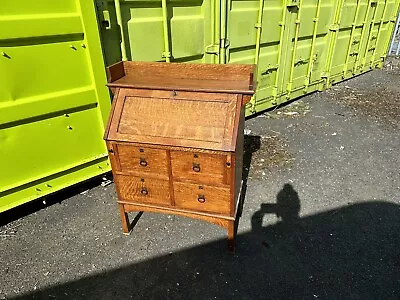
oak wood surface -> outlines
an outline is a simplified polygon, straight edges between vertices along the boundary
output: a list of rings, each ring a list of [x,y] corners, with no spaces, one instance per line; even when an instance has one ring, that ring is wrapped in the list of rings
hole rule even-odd
[[[168,213],[195,218],[214,223],[227,229],[230,250],[233,250],[238,207],[241,197],[243,153],[244,105],[249,101],[255,89],[254,76],[254,66],[244,65],[209,65],[121,62],[108,68],[107,73],[109,82],[108,86],[115,90],[114,100],[105,135],[114,177],[117,189],[120,214],[124,234],[130,231],[128,211],[147,211]]]
[[[125,71],[124,64],[121,60],[121,62],[119,62],[110,66],[106,69],[107,77],[108,82],[112,82],[117,80],[125,76]]]
[[[107,140],[124,141],[132,141],[142,143],[151,143],[161,145],[177,146],[225,151],[234,151],[233,136],[234,129],[237,125],[235,115],[238,99],[237,95],[232,95],[228,101],[197,101],[197,93],[193,93],[191,100],[181,99],[142,97],[136,97],[134,92],[128,89],[122,89],[118,94],[108,136]]]
[[[129,134],[141,136],[158,137],[165,137],[173,139],[178,139],[197,140],[217,143],[224,138],[225,129],[225,125],[228,103],[220,102],[209,102],[205,105],[198,101],[176,100],[157,98],[126,97],[124,103],[124,109],[121,115],[118,132],[122,134]]]
[[[130,232],[129,219],[128,215],[124,208],[124,206],[123,204],[119,204],[120,218],[121,216],[122,225],[122,229],[124,234],[128,234]]]
[[[117,144],[117,152],[119,163],[121,173],[126,174],[135,174],[138,176],[154,176],[163,179],[168,180],[169,178],[167,154],[166,150],[133,146],[129,145],[123,145]]]
[[[121,87],[151,89],[184,90],[193,91],[206,91],[229,92],[238,94],[254,94],[255,86],[253,74],[255,69],[255,65],[246,65],[232,64],[228,65],[206,64],[170,63],[132,62],[120,62],[108,68],[109,87]],[[124,76],[121,76],[122,66],[124,70]]]
[[[188,217],[205,221],[215,224],[224,228],[228,229],[229,223],[235,220],[234,218],[225,216],[215,215],[208,213],[199,212],[184,210],[176,208],[171,208],[159,207],[151,205],[135,204],[131,203],[123,202],[124,210],[128,212],[136,212],[140,211],[161,213],[165,213]]]
[[[171,157],[171,152],[169,149],[167,152],[167,161],[168,171],[169,183],[170,201],[172,206],[176,205],[175,204],[174,192],[173,187],[173,178],[172,174]]]
[[[104,134],[103,139],[107,141],[108,139],[111,128],[113,121],[115,122],[115,109],[117,105],[118,94],[119,94],[120,89],[118,88],[115,89],[113,101],[111,107],[110,113],[108,118],[106,128]]]
[[[116,175],[114,179],[121,198],[122,199],[129,202],[130,201],[140,203],[150,203],[162,205],[170,205],[169,180],[162,180],[145,177],[140,177],[124,175]]]
[[[249,88],[249,84],[247,82],[239,80],[201,80],[193,78],[170,78],[162,76],[151,76],[151,81],[147,78],[134,73],[123,76],[122,78],[121,78],[107,85],[110,87],[129,88],[134,87],[134,88],[153,89],[155,88],[168,90],[189,91],[200,91],[205,92],[209,91],[223,93],[254,94]]]
[[[176,207],[197,211],[210,212],[220,214],[229,215],[230,211],[230,192],[229,188],[225,188],[205,185],[199,184],[195,184],[179,182],[173,182],[174,189],[175,201]]]
[[[142,147],[152,149],[159,149],[175,151],[189,152],[204,153],[210,154],[225,155],[232,153],[231,151],[224,151],[210,150],[202,148],[181,147],[181,146],[160,145],[156,144],[144,143],[128,142],[120,141],[116,142],[111,140],[107,143],[111,145],[111,144],[116,145],[114,144],[123,145],[129,145],[138,147]]]
[[[168,90],[152,89],[152,90],[133,88],[129,88],[126,92],[128,96],[140,97],[149,98],[158,98],[180,100],[186,100],[212,102],[229,102],[237,98],[236,94],[225,93],[207,92],[200,92],[178,91],[172,89]],[[194,99],[194,94],[196,95]]]
[[[226,155],[219,155],[207,154],[196,152],[191,152],[171,151],[171,159],[172,175],[174,180],[187,180],[207,184],[229,184],[226,181],[226,175],[227,170],[226,163]]]

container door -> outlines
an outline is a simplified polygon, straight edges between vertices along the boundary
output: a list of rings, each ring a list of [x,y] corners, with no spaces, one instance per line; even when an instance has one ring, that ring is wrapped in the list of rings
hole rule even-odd
[[[114,1],[106,0],[96,0],[97,13],[101,22],[101,34],[106,63],[108,66],[122,59],[120,39],[123,34],[125,42],[125,48],[128,60],[139,61],[165,61],[203,63],[218,63],[219,45],[219,0],[206,0],[202,1],[192,0],[182,0],[162,1],[121,1],[121,10],[122,34],[117,20],[117,16]]]
[[[390,37],[397,14],[399,2],[391,0],[339,0],[340,8],[337,12],[336,30],[330,41],[331,53],[329,64],[327,69],[328,87],[335,83],[371,69],[375,67],[381,67],[388,48]]]
[[[17,3],[13,1],[2,1],[0,13],[0,163],[0,212],[103,173],[109,170],[106,147],[102,139],[105,123],[110,107],[110,96],[105,86],[106,80],[95,11],[92,1],[74,1],[24,0]]]
[[[308,0],[297,1],[293,1],[291,6],[287,6],[292,17],[289,21],[289,25],[294,24],[294,28],[289,37],[288,50],[289,56],[286,58],[288,66],[285,75],[285,85],[283,89],[283,94],[287,100],[295,98],[319,89],[323,81],[323,75],[329,51],[329,34],[331,26],[333,22],[335,13],[336,1]]]
[[[332,22],[336,5],[336,1],[309,0],[295,1],[260,0],[250,1],[232,0],[228,6],[228,25],[227,36],[229,47],[226,60],[230,63],[258,63],[257,91],[256,96],[251,106],[247,108],[247,114],[261,111],[273,106],[317,89],[322,81],[321,76],[325,69],[325,63],[328,53],[329,27]]]
[[[398,10],[398,5],[392,0],[383,0],[381,1],[376,1],[375,7],[373,9],[373,15],[372,20],[369,25],[369,33],[366,37],[366,45],[362,54],[359,65],[362,71],[366,71],[373,67],[382,66],[383,59],[386,55],[388,48],[392,30]]]
[[[257,88],[256,97],[247,107],[246,114],[248,115],[269,107],[273,106],[282,91],[282,85],[284,78],[284,71],[286,67],[286,60],[288,45],[288,37],[292,28],[289,26],[282,26],[288,17],[285,2],[280,0],[250,0],[246,1],[237,0],[227,1],[227,10],[226,23],[220,26],[227,26],[226,37],[228,48],[226,52],[226,63],[251,64],[257,64]]]

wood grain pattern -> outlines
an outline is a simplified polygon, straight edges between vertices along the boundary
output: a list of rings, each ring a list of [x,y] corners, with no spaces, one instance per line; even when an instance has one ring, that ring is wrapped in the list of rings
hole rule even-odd
[[[117,80],[125,76],[125,71],[124,64],[122,61],[115,64],[114,64],[106,69],[107,77],[108,82],[112,82]]]
[[[130,88],[125,91],[127,96],[137,97],[152,98],[158,98],[180,100],[186,100],[212,102],[229,102],[237,98],[236,94],[226,93],[204,92],[190,92],[186,91],[164,90],[154,89],[150,90],[146,89]],[[193,98],[195,93],[195,99]]]
[[[105,132],[103,138],[105,140],[107,140],[111,129],[112,124],[115,123],[115,118],[117,118],[117,114],[116,116],[115,111],[117,104],[118,96],[120,89],[116,87],[116,91],[115,91],[113,100],[109,117],[108,118],[108,119]]]
[[[128,203],[123,203],[125,211],[132,212],[144,211],[145,212],[167,213],[201,220],[209,222],[222,227],[228,229],[229,222],[235,221],[233,217],[227,217],[219,215],[214,215],[207,213],[189,211],[176,208],[168,208],[160,207],[149,205],[138,204]]]
[[[147,62],[123,62],[125,76],[115,80],[109,80],[108,87],[120,87],[150,89],[185,90],[192,91],[206,91],[229,92],[237,94],[253,94],[255,89],[253,74],[255,70],[255,65],[246,65],[232,64],[228,65],[208,64],[155,63]],[[112,74],[113,72],[119,74],[113,78],[118,78],[121,67],[118,63],[109,67],[108,73]]]
[[[116,147],[117,147],[115,143],[107,141],[106,143],[108,152],[109,158],[111,165],[112,171],[114,172],[120,170],[119,160],[117,155],[116,154]]]
[[[232,148],[232,130],[231,126],[235,126],[235,117],[232,113],[237,105],[237,95],[230,95],[229,101],[205,101],[207,100],[198,101],[197,96],[194,92],[190,100],[184,99],[174,99],[137,97],[131,96],[135,93],[126,89],[119,92],[117,102],[115,106],[114,117],[110,125],[109,133],[106,139],[117,141],[133,141],[141,143],[150,143],[154,144],[206,149],[224,151],[235,151]]]
[[[168,168],[167,155],[167,151],[165,150],[149,148],[132,146],[133,145],[125,145],[117,144],[117,153],[119,160],[120,169],[117,169],[123,174],[135,174],[138,176],[156,177],[162,179],[169,180]]]
[[[173,186],[173,182],[171,162],[171,152],[169,149],[167,152],[167,163],[168,167],[169,183],[170,201],[172,206],[175,206],[175,202]]]
[[[202,148],[194,148],[177,146],[163,145],[144,143],[128,142],[118,141],[117,144],[122,145],[129,145],[137,147],[142,147],[150,149],[159,149],[175,151],[188,152],[204,153],[208,154],[227,155],[233,152],[229,151],[224,151],[210,150]],[[115,143],[113,144],[117,143],[113,141],[111,142],[108,143]]]
[[[171,157],[172,175],[174,180],[185,181],[189,181],[207,184],[229,184],[226,181],[226,175],[227,170],[226,163],[226,156],[222,155],[215,155],[196,152],[190,153],[192,152],[171,151]],[[199,169],[195,168],[198,166]]]
[[[129,202],[144,203],[150,203],[169,206],[170,204],[169,181],[150,178],[130,176],[126,175],[116,175],[114,178],[120,197],[124,200]]]
[[[213,80],[249,80],[250,83],[251,75],[254,73],[255,65],[241,64],[220,65],[218,64],[193,64],[187,63],[183,64],[179,63],[172,63],[164,64],[166,63],[143,62],[124,62],[125,73],[128,74],[135,73],[143,77],[150,76],[162,76],[166,77],[166,73],[169,78],[186,78],[206,80],[208,79]]]
[[[197,184],[193,184],[178,182],[173,182],[174,189],[175,201],[176,207],[193,210],[196,211],[209,212],[226,215],[230,215],[230,189],[226,188]]]
[[[124,234],[129,234],[130,230],[129,218],[127,213],[124,208],[124,206],[123,204],[119,204],[120,218],[121,216],[122,226],[122,230]]]
[[[124,109],[121,115],[118,132],[122,134],[128,134],[140,136],[155,137],[153,138],[162,137],[174,139],[197,140],[218,143],[224,138],[227,106],[227,102],[209,102],[205,105],[198,101],[184,100],[176,100],[157,98],[125,97]]]
[[[126,75],[119,79],[107,85],[110,87],[129,88],[155,89],[154,88],[160,89],[182,91],[200,91],[205,92],[210,91],[222,93],[230,93],[253,94],[249,88],[249,83],[241,80],[203,80],[201,81],[196,78],[171,78],[163,76],[151,76],[151,81],[147,78],[139,75],[136,73],[132,73]]]

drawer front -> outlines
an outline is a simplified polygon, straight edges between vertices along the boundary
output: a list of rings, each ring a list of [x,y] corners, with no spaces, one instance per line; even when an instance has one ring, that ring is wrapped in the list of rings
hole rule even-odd
[[[126,173],[131,173],[140,175],[155,175],[159,177],[168,180],[168,169],[167,154],[166,150],[159,149],[143,148],[135,146],[117,144],[117,149],[121,171],[121,172]]]
[[[195,211],[214,213],[228,215],[230,214],[230,189],[228,188],[215,187],[203,185],[193,184],[178,182],[173,182],[174,189],[175,205],[177,208],[188,209]]]
[[[115,181],[121,198],[120,200],[127,201],[131,201],[136,203],[140,203],[160,205],[170,205],[169,181],[163,180],[146,178],[133,176],[123,175],[116,175]]]
[[[186,180],[209,184],[226,184],[228,167],[226,165],[226,155],[219,155],[190,152],[171,151],[171,157],[172,175],[175,180]]]

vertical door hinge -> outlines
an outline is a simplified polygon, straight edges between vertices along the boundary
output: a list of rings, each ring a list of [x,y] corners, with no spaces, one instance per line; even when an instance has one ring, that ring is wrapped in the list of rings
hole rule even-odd
[[[222,39],[220,39],[220,48],[225,48],[225,49],[229,47],[230,43],[228,39],[224,38]]]

